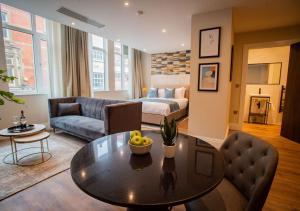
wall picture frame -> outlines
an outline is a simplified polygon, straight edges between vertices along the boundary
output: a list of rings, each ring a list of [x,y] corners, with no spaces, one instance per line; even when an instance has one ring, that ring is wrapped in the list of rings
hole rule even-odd
[[[198,91],[218,91],[218,87],[219,69],[219,63],[201,63],[199,64],[198,81]]]
[[[199,58],[208,58],[219,57],[220,55],[220,47],[221,31],[221,27],[216,27],[212,28],[204,29],[200,30],[199,39]]]

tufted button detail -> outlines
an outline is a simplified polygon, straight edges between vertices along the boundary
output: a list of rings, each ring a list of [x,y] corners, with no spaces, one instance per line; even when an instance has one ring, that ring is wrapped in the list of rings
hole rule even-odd
[[[228,164],[231,164],[232,162],[232,160],[228,160]]]
[[[252,167],[255,163],[252,159],[250,162],[250,163]]]
[[[239,150],[237,153],[238,156],[241,156],[241,152]]]
[[[240,173],[243,174],[244,172],[244,170],[242,169],[240,169]]]
[[[252,144],[253,143],[249,142],[248,147],[251,148],[252,148]]]

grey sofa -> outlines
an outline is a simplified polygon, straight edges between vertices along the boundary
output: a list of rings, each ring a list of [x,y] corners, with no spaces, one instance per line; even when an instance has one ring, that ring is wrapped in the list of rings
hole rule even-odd
[[[189,211],[246,211],[258,211],[262,210],[272,184],[273,179],[276,171],[278,160],[278,152],[274,147],[258,138],[243,132],[236,132],[228,137],[221,148],[221,152],[223,153],[225,162],[225,177],[218,187],[211,192],[199,199],[185,204],[186,210]]]
[[[66,98],[53,98],[48,100],[50,121],[50,125],[54,130],[59,129],[88,141],[91,141],[103,136],[119,132],[134,130],[141,130],[142,108],[142,103],[138,102],[131,102],[116,100],[99,99],[83,97],[68,97]],[[59,110],[58,112],[59,103],[76,103],[80,104],[80,115],[69,115],[59,116]]]

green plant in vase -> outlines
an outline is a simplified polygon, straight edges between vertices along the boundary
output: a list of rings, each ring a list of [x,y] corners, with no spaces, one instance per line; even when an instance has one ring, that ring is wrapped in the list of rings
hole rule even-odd
[[[19,104],[23,104],[26,102],[23,99],[19,98],[18,98],[12,93],[11,92],[0,89],[0,106],[5,104],[5,100],[8,101],[14,102]],[[16,77],[7,75],[5,70],[0,69],[0,81],[5,82],[3,83],[8,83],[13,81],[17,78]]]
[[[169,122],[167,118],[165,116],[164,119],[164,124],[162,124],[160,125],[161,135],[163,139],[164,154],[166,158],[172,158],[175,156],[176,150],[176,139],[178,132],[177,124],[175,120],[173,119]]]

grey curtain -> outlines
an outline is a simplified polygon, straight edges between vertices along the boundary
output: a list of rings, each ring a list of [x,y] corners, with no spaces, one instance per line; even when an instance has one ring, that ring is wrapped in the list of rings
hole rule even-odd
[[[64,96],[82,96],[91,97],[91,89],[89,69],[88,62],[88,33],[72,28],[68,26],[63,26],[63,40],[62,38],[63,46],[63,59],[64,81]]]
[[[143,77],[142,56],[142,52],[138,50],[134,49],[133,50],[133,57],[132,76],[132,97],[134,98],[138,98],[142,97],[143,93],[143,88],[144,84]]]

